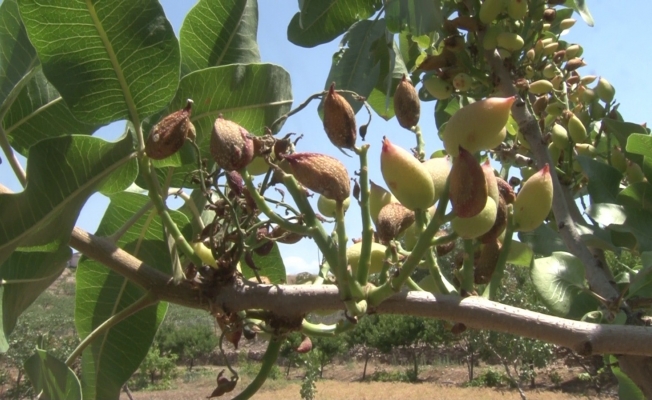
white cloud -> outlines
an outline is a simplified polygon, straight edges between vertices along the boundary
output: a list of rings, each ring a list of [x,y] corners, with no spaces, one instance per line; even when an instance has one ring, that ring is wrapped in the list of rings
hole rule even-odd
[[[318,267],[319,265],[317,260],[313,259],[309,261],[301,257],[295,256],[289,256],[283,258],[284,263],[286,268],[286,273],[292,275],[297,274],[301,272],[309,272],[315,275],[318,271]]]

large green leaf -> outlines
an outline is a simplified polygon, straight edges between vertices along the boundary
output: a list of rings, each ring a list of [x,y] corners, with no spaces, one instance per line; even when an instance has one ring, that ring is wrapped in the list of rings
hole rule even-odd
[[[36,353],[27,359],[24,364],[25,371],[36,392],[41,393],[40,398],[46,398],[50,400],[82,400],[81,386],[79,380],[73,371],[63,362],[41,349],[36,349]]]
[[[619,185],[622,178],[622,174],[614,168],[606,164],[585,156],[577,156],[576,158],[589,179],[588,188],[589,194],[593,203],[614,203],[619,191]]]
[[[11,105],[2,121],[3,128],[7,134],[12,147],[20,153],[26,155],[29,148],[39,141],[48,138],[71,134],[91,134],[99,128],[99,124],[88,124],[81,122],[74,117],[61,97],[54,87],[45,77],[39,65],[26,83]]]
[[[0,279],[9,282],[0,288],[2,307],[2,324],[0,328],[0,352],[6,351],[6,342],[4,338],[12,333],[18,318],[40,294],[52,284],[65,268],[71,256],[71,249],[65,244],[53,252],[27,252],[15,251],[0,267]],[[11,283],[18,280],[23,280],[23,283]]]
[[[47,78],[57,89],[77,118],[84,122],[101,124],[128,118],[136,121],[156,112],[165,106],[173,96],[179,81],[180,52],[178,42],[159,2],[155,0],[118,0],[110,1],[88,0],[68,0],[63,8],[60,0],[19,0],[20,12],[31,42],[36,49]]]
[[[131,137],[127,136],[114,144],[95,137],[73,135],[43,140],[30,148],[27,169],[28,182],[25,191],[14,194],[0,194],[0,262],[4,261],[17,246],[38,246],[49,245],[54,249],[67,242],[81,208],[92,193],[103,188],[110,192],[128,187],[136,177],[137,166]]]
[[[587,214],[600,223],[614,230],[621,232],[628,232],[634,235],[638,243],[637,251],[652,251],[652,212],[647,211],[638,207],[627,206],[623,206],[615,204],[593,204],[587,209]]]
[[[621,148],[626,150],[629,136],[636,133],[643,134],[648,134],[646,128],[639,124],[627,122],[623,122],[607,118],[603,120],[603,125],[607,133],[612,134],[615,136]],[[633,153],[629,151],[625,151],[626,157],[631,160],[642,166],[643,162],[643,155]]]
[[[280,251],[277,244],[274,245],[272,249],[266,256],[260,256],[254,253],[253,254],[253,260],[260,276],[265,276],[274,284],[278,284],[287,283],[286,270]],[[249,279],[255,279],[254,271],[251,269],[243,259],[241,262],[241,269],[244,276]]]
[[[599,307],[599,302],[587,292],[588,286],[585,280],[585,273],[583,264],[578,258],[569,253],[561,252],[555,252],[549,257],[535,259],[531,272],[532,280],[536,290],[549,310],[559,316],[568,318],[579,319],[588,312],[595,310]]]
[[[189,98],[194,100],[194,104],[191,119],[197,130],[197,142],[204,156],[208,156],[211,131],[216,118],[221,114],[227,119],[237,122],[253,134],[263,135],[265,126],[269,126],[279,117],[289,111],[292,103],[292,92],[289,74],[282,67],[271,64],[234,64],[208,68],[188,74],[181,80],[179,89],[170,106],[170,110],[181,109]]]
[[[520,241],[529,245],[533,252],[538,255],[549,256],[554,252],[559,251],[563,251],[567,249],[558,233],[549,226],[544,223],[534,230],[529,232],[519,232],[518,235]]]
[[[645,396],[638,386],[632,381],[626,373],[621,370],[617,363],[617,358],[612,355],[609,356],[609,365],[611,366],[611,370],[618,381],[618,398],[621,400],[645,400]]]
[[[626,150],[632,153],[650,157],[652,157],[652,136],[646,134],[634,133],[628,136],[627,141]]]
[[[374,45],[380,39],[384,40],[385,28],[384,18],[376,21],[366,20],[357,23],[345,34],[340,45],[340,52],[335,56],[325,85],[326,90],[334,82],[337,89],[351,90],[366,98],[371,94],[379,79],[381,71],[381,63],[374,53]],[[345,96],[356,113],[362,106],[362,102],[354,101],[350,95]]]
[[[19,83],[38,63],[36,52],[29,40],[23,24],[20,18],[17,2],[16,0],[5,0],[0,6],[0,102],[2,102],[2,108],[4,112],[7,101],[11,102],[13,96],[17,95],[14,89]]]
[[[396,33],[406,31],[416,36],[428,34],[441,28],[443,22],[443,18],[440,0],[406,0],[402,1],[391,1],[386,4],[385,12],[388,28],[391,32]]]
[[[243,64],[260,62],[260,55],[256,39],[258,22],[258,11],[257,0],[201,0],[190,10],[185,19],[180,31],[181,63],[182,75],[208,67],[231,64]]]
[[[138,367],[147,353],[158,327],[164,316],[167,308],[166,302],[149,307],[123,320],[94,341],[82,354],[82,385],[85,399],[101,399],[118,398],[120,389]],[[82,259],[77,271],[75,322],[80,337],[84,338],[104,321],[132,304],[145,294],[145,290],[93,260]],[[167,273],[171,273],[171,259],[160,221],[153,209],[143,215],[125,231],[116,244],[149,265]],[[124,192],[110,196],[111,202],[98,228],[97,236],[109,236],[121,229],[126,222],[150,202],[146,195]],[[188,218],[180,212],[171,211],[172,219],[188,233],[189,223]]]
[[[404,75],[408,77],[408,72],[402,57],[398,46],[393,39],[393,35],[383,35],[373,45],[374,55],[380,66],[380,73],[375,87],[372,91],[367,100],[375,112],[385,120],[391,119],[394,115],[393,97],[396,87]]]
[[[304,0],[300,12],[293,17],[288,27],[288,40],[296,45],[304,47],[312,47],[329,42],[345,32],[357,21],[366,19],[375,12],[380,2],[376,0]]]
[[[620,192],[617,197],[618,204],[634,208],[639,208],[647,211],[652,212],[652,184],[645,182],[638,182],[640,183],[631,184]]]
[[[512,264],[520,266],[528,267],[531,265],[534,255],[534,254],[531,248],[528,244],[513,240],[511,243],[509,253],[506,262]]]

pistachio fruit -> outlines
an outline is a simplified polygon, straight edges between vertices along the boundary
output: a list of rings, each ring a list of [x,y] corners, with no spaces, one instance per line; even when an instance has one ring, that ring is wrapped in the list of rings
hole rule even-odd
[[[385,258],[386,247],[379,243],[373,242],[371,246],[371,251],[369,273],[372,274],[381,272]],[[359,265],[362,247],[362,242],[358,242],[347,248],[347,262],[351,267],[353,274],[355,275]]]
[[[442,100],[449,99],[453,93],[454,89],[451,83],[438,77],[434,75],[424,81],[424,86],[428,93],[437,99]]]
[[[467,74],[462,72],[457,74],[453,77],[452,83],[455,89],[461,92],[468,91],[472,86],[472,78]]]
[[[418,124],[420,116],[420,101],[417,93],[413,85],[407,79],[405,75],[404,75],[396,89],[393,100],[394,104],[394,111],[400,126],[406,129],[410,129],[414,126]]]
[[[474,283],[480,285],[489,283],[496,267],[498,259],[500,255],[502,244],[496,239],[483,245],[478,259],[474,266]]]
[[[411,210],[422,209],[426,209],[434,203],[435,195],[435,191],[433,181],[429,172],[411,153],[393,144],[386,138],[384,137],[381,154],[381,170],[383,177],[391,192],[404,206]]]
[[[510,18],[517,20],[522,20],[526,15],[528,11],[528,0],[508,0],[507,7],[507,12]]]
[[[266,174],[270,167],[267,163],[263,157],[257,157],[252,158],[254,159],[247,165],[246,169],[249,174],[253,176],[257,176],[261,175]]]
[[[526,232],[531,231],[538,227],[545,219],[548,215],[552,207],[553,191],[552,179],[550,173],[550,168],[547,163],[542,169],[535,173],[523,184],[521,189],[517,195],[513,205],[514,209],[514,215],[513,217],[516,231]]]
[[[507,205],[503,196],[499,196],[497,204],[497,209],[496,218],[490,230],[479,237],[478,240],[482,243],[488,243],[494,241],[503,234],[506,228],[507,224],[508,211],[507,210]]]
[[[524,45],[524,41],[522,37],[516,33],[508,32],[501,32],[496,39],[498,48],[499,47],[512,52],[518,51],[522,49]]]
[[[324,99],[323,112],[323,125],[329,139],[336,147],[341,148],[352,149],[355,144],[357,133],[355,114],[351,106],[346,99],[335,91],[335,84],[333,83],[329,88],[328,93]]]
[[[210,266],[213,268],[218,268],[216,260],[213,255],[211,250],[202,242],[195,242],[191,244],[191,246],[196,254],[202,261],[206,265]]]
[[[254,159],[254,150],[253,141],[250,137],[246,129],[233,121],[227,120],[220,116],[215,121],[211,135],[210,146],[211,155],[218,166],[227,171],[237,170],[245,167]]]
[[[498,205],[499,193],[497,181],[497,178],[494,172],[494,170],[490,163],[488,158],[481,166],[484,174],[487,185],[488,192],[488,197],[492,198]]]
[[[483,169],[480,165],[470,153],[461,147],[458,156],[454,158],[449,180],[449,197],[453,211],[457,217],[464,218],[472,217],[478,214],[485,208],[488,195],[488,187]]]
[[[570,143],[567,130],[563,126],[559,124],[554,124],[551,130],[551,135],[552,143],[560,149],[565,150],[569,148]]]
[[[646,179],[641,167],[637,164],[631,161],[627,161],[627,167],[625,173],[629,184],[633,184],[637,183],[644,182]]]
[[[585,142],[588,137],[588,135],[585,127],[581,120],[574,114],[570,116],[567,124],[568,128],[568,133],[573,142],[577,143],[581,143]]]
[[[627,169],[627,160],[625,156],[619,147],[612,147],[610,157],[611,165],[615,168],[621,173],[625,173]]]
[[[553,85],[550,81],[542,79],[534,82],[529,85],[529,92],[536,95],[540,95],[548,93],[552,91],[553,89]]]
[[[451,223],[452,229],[461,237],[465,239],[473,239],[483,235],[491,230],[495,222],[497,214],[497,207],[493,199],[486,197],[485,204],[480,213],[468,218],[462,218],[458,216],[454,217]]]
[[[435,158],[432,158],[423,162],[423,166],[427,169],[432,179],[434,185],[435,191],[435,202],[438,200],[441,194],[445,190],[446,181],[450,173],[451,167],[448,157],[439,157]]]
[[[378,216],[377,232],[381,242],[383,243],[387,243],[396,238],[411,225],[415,222],[415,216],[414,212],[408,209],[399,203],[390,203],[382,208]]]
[[[317,207],[319,211],[323,216],[327,217],[336,218],[336,206],[337,202],[322,195],[320,195],[317,203]],[[343,202],[343,207],[345,213],[350,205],[350,197],[347,197]]]
[[[316,153],[308,153],[300,152],[285,156],[283,160],[287,160],[291,167],[294,177],[305,187],[330,199],[343,202],[350,196],[350,181],[348,173],[345,166],[337,159],[327,155]]]
[[[156,160],[164,159],[176,153],[183,145],[187,137],[193,141],[195,137],[195,128],[190,120],[192,100],[188,100],[186,107],[167,116],[155,125],[151,129],[145,145],[145,150],[149,158]]]
[[[575,19],[571,18],[565,18],[567,19],[563,19],[560,23],[560,27],[562,30],[566,30],[571,28],[571,27],[575,25],[576,21]]]
[[[376,184],[372,181],[370,181],[369,200],[369,206],[371,218],[375,225],[377,225],[378,215],[383,207],[389,203],[398,202],[398,201],[391,193],[380,186]]]
[[[447,152],[453,156],[457,156],[459,145],[472,153],[482,150],[492,149],[500,144],[505,138],[506,132],[505,127],[509,118],[511,106],[517,98],[513,96],[507,98],[493,97],[478,101],[461,108],[451,116],[444,130],[442,141]]]
[[[479,19],[483,24],[488,25],[497,18],[499,14],[503,11],[504,5],[504,0],[484,0],[480,8],[479,15]]]
[[[598,81],[598,83],[595,89],[598,96],[602,101],[606,103],[610,103],[614,99],[615,95],[615,89],[605,78],[601,77]]]

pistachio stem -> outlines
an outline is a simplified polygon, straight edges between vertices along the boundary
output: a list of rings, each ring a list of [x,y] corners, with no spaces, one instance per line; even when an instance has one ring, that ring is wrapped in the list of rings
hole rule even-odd
[[[81,342],[72,352],[65,362],[68,367],[71,367],[76,359],[88,345],[100,335],[120,322],[134,314],[158,302],[158,297],[150,290],[132,304],[112,316],[97,327],[87,336]]]
[[[500,286],[504,273],[505,267],[510,250],[515,227],[513,221],[513,205],[509,204],[507,207],[508,215],[507,213],[508,220],[505,234],[505,238],[502,245],[501,251],[498,258],[495,269],[492,275],[491,280],[488,286],[485,290],[486,297],[483,292],[483,296],[491,300],[496,299],[498,289]]]
[[[449,234],[448,235],[436,237],[431,240],[431,246],[436,246],[444,244],[449,243],[456,240],[459,237],[457,233],[453,232]]]
[[[448,282],[442,274],[432,250],[431,250],[426,253],[426,265],[440,293],[446,294],[457,293],[457,292],[454,286]]]
[[[409,288],[413,291],[425,291],[410,277],[408,277],[407,281],[406,279],[406,284],[408,288]]]
[[[416,151],[419,161],[424,161],[425,159],[425,141],[423,140],[423,136],[419,125],[417,125],[412,128],[412,130],[415,135],[417,142]]]
[[[465,255],[462,269],[462,273],[461,286],[460,284],[461,291],[465,292],[468,294],[472,292],[474,287],[474,256],[475,252],[474,241],[473,239],[464,239],[463,244]]]
[[[202,231],[205,226],[198,208],[190,196],[181,189],[177,190],[170,190],[167,195],[172,195],[180,197],[184,200],[184,202],[190,211],[193,217],[194,222]]]
[[[311,323],[303,319],[302,325],[301,332],[306,335],[312,337],[333,337],[339,334],[353,329],[356,325],[347,319],[340,320],[338,323],[328,325],[320,323],[318,324]]]
[[[367,285],[371,258],[371,250],[374,230],[373,230],[370,212],[369,199],[370,195],[368,163],[367,158],[369,144],[365,144],[358,150],[356,147],[356,151],[359,155],[360,159],[360,187],[361,191],[359,204],[361,209],[362,229],[362,244],[360,257],[356,279],[361,286]]]
[[[144,156],[140,160],[140,166],[147,185],[149,189],[148,194],[155,206],[164,226],[175,241],[175,245],[180,249],[182,253],[192,261],[196,265],[204,264],[183,236],[178,227],[171,218],[166,205],[160,194],[158,182],[154,171],[148,157]]]
[[[288,231],[305,235],[310,235],[311,231],[309,227],[299,224],[289,222],[273,211],[262,196],[258,192],[249,173],[244,169],[239,171],[251,196],[259,210],[269,218],[273,222]]]
[[[250,398],[256,394],[266,380],[272,368],[275,364],[279,354],[281,346],[286,338],[282,336],[273,336],[270,340],[262,359],[260,370],[254,379],[243,391],[233,398],[233,400],[244,400]]]

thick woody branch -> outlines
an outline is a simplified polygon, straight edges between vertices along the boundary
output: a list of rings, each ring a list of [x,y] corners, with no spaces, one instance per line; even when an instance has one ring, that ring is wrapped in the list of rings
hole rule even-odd
[[[545,341],[569,348],[581,354],[621,354],[645,356],[652,356],[652,328],[632,326],[600,325],[568,320],[508,306],[476,297],[462,298],[450,295],[435,295],[425,292],[396,293],[373,310],[378,313],[414,315],[460,322],[471,328],[493,330]],[[102,238],[96,237],[76,227],[70,240],[73,247],[147,289],[151,289],[160,299],[191,307],[209,310],[209,304],[233,312],[250,309],[264,309],[283,316],[303,315],[315,309],[337,310],[345,308],[335,285],[312,286],[306,285],[262,285],[236,280],[233,284],[211,289],[214,294],[208,298],[204,293],[209,293],[186,283],[172,285],[170,277],[149,266]]]
[[[612,300],[618,298],[619,294],[610,283],[608,278],[601,266],[600,260],[595,258],[589,249],[582,241],[564,197],[564,189],[558,178],[555,168],[549,168],[552,178],[554,194],[552,209],[563,241],[569,251],[580,259],[586,267],[585,272],[587,280],[591,289],[604,298]],[[511,75],[496,51],[486,51],[485,57],[493,71],[499,88],[505,96],[517,96],[517,100],[512,107],[512,115],[518,123],[520,131],[529,144],[538,168],[542,168],[544,164],[553,165],[541,132],[539,125],[536,120],[527,109],[523,100],[518,96],[518,92],[513,84]]]

